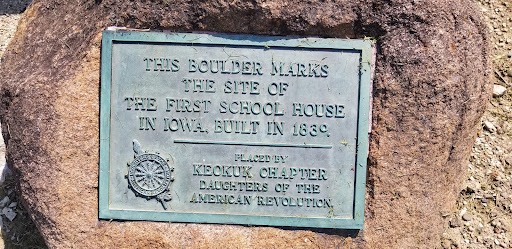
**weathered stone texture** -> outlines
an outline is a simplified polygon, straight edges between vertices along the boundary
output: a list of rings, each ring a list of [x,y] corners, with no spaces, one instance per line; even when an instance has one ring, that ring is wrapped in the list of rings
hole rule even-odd
[[[83,247],[92,248],[159,247],[176,248],[192,247],[203,248],[313,248],[357,247],[376,248],[434,248],[444,228],[442,214],[452,210],[474,138],[475,128],[490,96],[487,32],[476,8],[468,1],[434,0],[370,0],[348,1],[315,0],[307,1],[238,1],[163,0],[145,1],[98,0],[35,0],[25,13],[16,36],[4,56],[0,73],[2,104],[0,110],[4,138],[7,142],[8,162],[18,175],[20,195],[49,245],[58,248]],[[294,35],[351,38],[376,37],[377,51],[373,107],[373,131],[371,135],[365,228],[361,231],[289,229],[227,225],[183,224],[156,222],[123,222],[98,220],[99,90],[101,31],[110,26],[126,26],[132,28],[279,35]]]

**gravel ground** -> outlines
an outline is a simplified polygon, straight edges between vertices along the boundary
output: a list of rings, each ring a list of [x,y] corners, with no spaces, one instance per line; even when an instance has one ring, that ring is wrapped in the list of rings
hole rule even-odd
[[[18,22],[21,13],[25,10],[28,5],[32,0],[0,0],[0,58],[6,49],[8,42],[13,38]]]
[[[443,235],[440,248],[512,248],[512,166],[512,92],[512,62],[512,0],[478,0],[477,3],[480,7],[490,30],[492,38],[494,71],[493,76],[494,90],[492,99],[482,120],[482,128],[478,133],[468,165],[467,178],[463,189],[457,202],[457,210],[450,214],[444,214],[448,227]]]
[[[3,138],[0,135],[0,229],[2,235],[0,241],[0,248],[46,248],[44,241],[27,213],[20,204],[14,190],[15,186],[14,182],[8,171],[5,167],[5,146]],[[0,0],[0,59],[6,49],[9,42],[13,37],[21,14],[31,2],[33,0]],[[0,60],[0,67],[2,66]]]
[[[442,214],[446,221],[446,229],[438,248],[512,248],[512,103],[512,70],[512,0],[473,0],[479,5],[492,33],[494,74],[493,81],[494,85],[494,95],[482,120],[482,127],[478,134],[468,166],[467,179],[464,183],[464,187],[457,202],[457,209],[450,213]],[[0,240],[0,248],[45,248],[44,242],[22,206],[18,204],[17,198],[14,191],[15,185],[9,176],[3,181],[0,173],[0,224],[2,236]],[[0,59],[14,34],[20,15],[32,0],[0,0]],[[5,163],[5,145],[0,137],[0,172],[5,172],[2,167]]]

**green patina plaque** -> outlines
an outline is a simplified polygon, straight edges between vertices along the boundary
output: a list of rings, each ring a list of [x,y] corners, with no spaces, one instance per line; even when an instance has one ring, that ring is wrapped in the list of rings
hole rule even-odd
[[[314,38],[272,37],[241,35],[152,32],[108,30],[103,32],[101,72],[100,163],[99,217],[105,219],[142,220],[328,228],[361,229],[363,224],[370,93],[371,41]]]

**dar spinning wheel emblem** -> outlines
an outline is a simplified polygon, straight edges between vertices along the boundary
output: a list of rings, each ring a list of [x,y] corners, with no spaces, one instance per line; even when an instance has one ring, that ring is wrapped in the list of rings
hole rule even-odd
[[[162,205],[164,209],[168,209],[166,202],[170,201],[172,198],[169,187],[174,178],[171,174],[175,168],[171,168],[168,163],[168,159],[166,160],[157,154],[145,153],[141,148],[140,144],[137,140],[133,140],[133,148],[135,155],[135,159],[130,163],[128,163],[128,175],[127,175],[129,186],[135,193],[138,196],[148,199],[156,198]]]

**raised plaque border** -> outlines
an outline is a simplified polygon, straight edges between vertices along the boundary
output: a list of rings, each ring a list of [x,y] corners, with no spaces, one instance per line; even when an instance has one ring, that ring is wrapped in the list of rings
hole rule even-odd
[[[230,224],[302,227],[349,229],[362,229],[364,220],[365,187],[366,183],[366,166],[368,151],[368,142],[372,53],[372,40],[317,38],[306,38],[271,36],[239,35],[210,33],[178,33],[120,30],[115,29],[106,29],[102,35],[101,69],[100,124],[99,194],[99,219],[138,220]],[[126,210],[109,209],[109,205],[110,113],[111,99],[112,45],[117,42],[142,42],[167,44],[180,43],[178,44],[249,46],[270,48],[274,47],[336,49],[359,51],[360,55],[360,86],[358,110],[358,123],[356,155],[354,207],[353,219],[335,218],[307,218],[222,214],[187,213]]]

